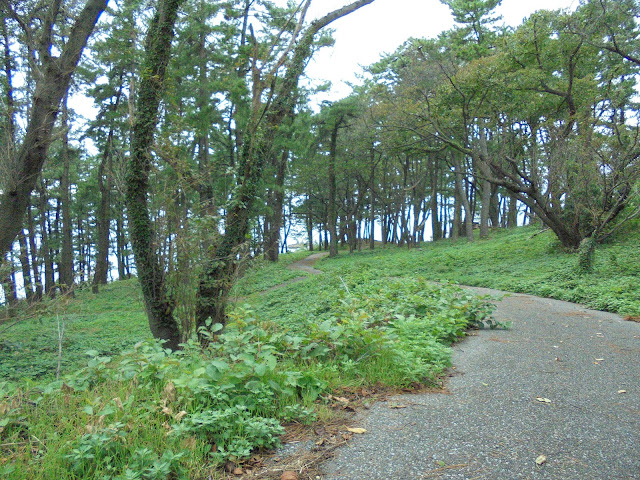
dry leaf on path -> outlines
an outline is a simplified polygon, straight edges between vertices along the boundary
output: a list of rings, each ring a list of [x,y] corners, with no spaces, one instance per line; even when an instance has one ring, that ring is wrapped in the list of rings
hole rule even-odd
[[[537,457],[535,461],[537,465],[542,465],[547,462],[547,458],[545,455],[541,455]]]
[[[296,472],[292,471],[286,471],[281,475],[280,480],[298,480],[299,478],[298,474]]]
[[[550,399],[542,397],[536,397],[536,399],[538,402],[545,403],[552,403]]]
[[[402,404],[391,403],[388,408],[393,409],[403,409],[408,407],[408,405]]]
[[[620,390],[616,393],[621,394],[627,393],[627,391],[623,389],[621,390]]]
[[[359,434],[363,434],[367,432],[367,430],[363,428],[355,428],[347,427],[347,430],[352,433]]]

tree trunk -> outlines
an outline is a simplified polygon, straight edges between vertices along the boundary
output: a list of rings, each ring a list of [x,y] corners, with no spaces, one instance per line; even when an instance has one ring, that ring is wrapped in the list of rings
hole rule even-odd
[[[517,207],[517,199],[515,195],[511,193],[509,196],[509,201],[507,217],[507,228],[515,228],[517,225],[517,216],[518,212]]]
[[[460,160],[459,154],[457,152],[453,154],[453,162],[455,170],[457,193],[465,213],[464,224],[466,237],[468,242],[473,242],[474,238],[473,233],[473,214],[470,202],[465,188],[464,187],[464,180],[462,168],[462,163]]]
[[[63,137],[62,153],[63,161],[63,172],[60,180],[60,184],[62,208],[62,235],[61,258],[59,272],[59,282],[63,291],[67,291],[73,288],[74,282],[73,246],[72,231],[71,205],[70,184],[70,159],[68,141],[68,118],[67,97],[65,96],[63,107],[63,119],[62,117]]]
[[[111,129],[108,136],[100,164],[98,168],[98,185],[100,193],[100,202],[96,213],[97,227],[97,246],[95,271],[93,279],[92,290],[94,294],[98,293],[100,284],[107,284],[109,265],[108,259],[111,215],[110,216],[111,196],[111,150],[113,139],[113,130]]]
[[[125,247],[126,249],[125,235],[123,226],[124,222],[123,213],[121,209],[117,209],[119,213],[116,219],[116,254],[118,262],[118,277],[121,281],[126,278],[125,268],[126,270]]]
[[[330,233],[330,249],[329,257],[333,257],[337,256],[338,252],[337,223],[336,194],[336,181],[335,166],[337,150],[337,144],[338,132],[344,117],[335,120],[331,133],[330,144],[330,150],[328,160],[328,180],[329,184],[328,213],[328,225]]]
[[[306,201],[308,210],[306,217],[306,221],[308,240],[308,248],[310,252],[314,252],[313,233],[313,213],[312,204],[309,196],[308,195]]]
[[[33,217],[32,207],[29,206],[27,214],[28,237],[31,260],[31,267],[33,271],[33,277],[35,289],[34,292],[34,300],[38,301],[42,299],[42,280],[40,270],[40,259],[38,254],[38,250],[36,246],[36,236],[35,223]]]
[[[173,29],[177,16],[178,9],[183,0],[161,0],[148,30],[145,48],[145,57],[141,70],[142,76],[138,92],[136,107],[137,114],[134,121],[131,151],[126,179],[126,199],[131,237],[138,275],[142,289],[150,328],[154,337],[166,341],[165,346],[172,350],[178,350],[181,337],[178,323],[173,316],[174,304],[168,295],[164,272],[155,252],[154,239],[155,235],[150,216],[148,203],[149,181],[151,162],[150,150],[158,117],[158,110],[174,33]]]
[[[27,240],[23,229],[18,234],[18,240],[20,248],[20,256],[19,258],[21,265],[23,281],[26,299],[30,302],[33,298],[34,291],[33,288],[33,281],[30,262],[29,258]]]
[[[43,181],[39,188],[40,226],[41,230],[40,247],[41,255],[44,265],[44,294],[50,296],[54,296],[55,292],[55,281],[54,268],[50,248],[47,221],[48,201],[46,183]]]
[[[432,159],[431,180],[431,194],[430,203],[432,227],[432,241],[436,241],[442,239],[442,233],[439,219],[438,198],[438,160],[436,156],[432,154],[433,160]]]
[[[479,233],[480,238],[488,238],[489,234],[489,224],[491,204],[491,198],[492,194],[491,189],[491,184],[489,180],[490,172],[488,164],[488,152],[486,134],[483,127],[480,125],[480,143],[481,155],[475,158],[478,164],[477,167],[480,171],[479,182],[481,186],[481,190],[480,235]]]
[[[288,149],[284,149],[279,160],[276,164],[275,184],[272,188],[270,197],[269,214],[267,215],[269,219],[269,230],[265,229],[265,259],[272,262],[278,261],[280,234],[282,223],[285,187],[284,184],[289,154]]]
[[[17,288],[15,274],[15,266],[13,262],[12,252],[8,252],[5,261],[5,265],[9,266],[5,278],[2,284],[5,301],[5,306],[11,307],[17,303],[18,299],[17,292]],[[11,314],[10,313],[7,309],[7,313]]]

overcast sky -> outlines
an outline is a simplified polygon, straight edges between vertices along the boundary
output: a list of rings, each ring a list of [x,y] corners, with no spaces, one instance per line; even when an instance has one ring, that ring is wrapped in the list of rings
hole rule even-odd
[[[368,5],[331,25],[335,30],[335,46],[323,49],[317,53],[306,71],[309,78],[319,80],[328,80],[332,82],[332,91],[327,95],[319,96],[319,100],[324,99],[336,100],[349,94],[351,90],[344,81],[357,82],[356,74],[362,73],[361,67],[375,63],[383,53],[392,53],[405,41],[410,37],[423,38],[434,38],[440,33],[453,27],[454,23],[448,7],[441,4],[439,0],[375,0],[373,4]],[[576,8],[579,0],[504,0],[498,10],[506,25],[517,26],[534,11],[544,9]],[[349,3],[349,0],[314,0],[308,14],[308,20],[320,17],[326,13]]]

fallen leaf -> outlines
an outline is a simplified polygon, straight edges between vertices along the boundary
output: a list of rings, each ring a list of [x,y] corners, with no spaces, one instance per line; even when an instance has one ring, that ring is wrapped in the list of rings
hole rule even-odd
[[[166,414],[164,415],[172,416],[173,414],[172,409],[166,406],[162,408],[162,413]]]
[[[293,471],[286,471],[281,475],[280,480],[298,480],[298,478],[299,478],[297,473]]]
[[[335,397],[334,395],[333,399],[341,403],[349,403],[349,400],[347,398],[343,397]]]
[[[187,414],[187,412],[183,410],[176,414],[175,417],[176,421],[180,422]]]
[[[407,408],[407,405],[401,404],[400,404],[393,403],[389,405],[390,410],[391,409],[402,409]]]
[[[595,361],[600,362],[600,361],[604,361],[604,358],[596,358]]]
[[[347,430],[352,433],[358,434],[362,434],[366,433],[367,430],[363,428],[354,428],[348,427]]]
[[[537,457],[535,461],[537,465],[542,465],[547,462],[547,458],[545,455],[541,455]]]
[[[616,393],[621,394],[627,393],[627,391],[623,389],[619,390],[617,390],[619,391]]]
[[[536,399],[538,402],[545,403],[551,403],[551,400],[547,398],[541,397],[536,397]]]
[[[239,476],[243,474],[243,469],[239,467],[236,467],[233,471],[232,473],[235,475]]]
[[[175,386],[172,382],[168,382],[163,391],[164,396],[166,400],[170,402],[174,402],[176,399],[176,390]]]

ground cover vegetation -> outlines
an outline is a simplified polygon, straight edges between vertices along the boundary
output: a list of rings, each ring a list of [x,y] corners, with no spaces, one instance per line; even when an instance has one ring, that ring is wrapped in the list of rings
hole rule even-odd
[[[348,253],[348,245],[336,256],[315,264],[325,272],[291,284],[288,264],[309,254],[305,251],[285,256],[277,263],[257,259],[237,285],[236,305],[229,311],[229,321],[223,333],[220,325],[213,328],[218,339],[203,350],[193,337],[180,352],[169,353],[152,340],[146,327],[143,303],[135,279],[111,283],[95,296],[88,287],[66,302],[43,306],[38,318],[24,319],[6,332],[0,353],[2,361],[2,471],[10,478],[86,478],[90,476],[129,478],[207,477],[229,461],[240,462],[257,449],[275,447],[287,422],[309,422],[330,417],[327,407],[329,395],[357,388],[397,388],[433,383],[450,361],[449,345],[472,327],[497,327],[491,319],[491,299],[477,299],[447,281],[527,292],[586,303],[591,306],[637,316],[640,310],[637,285],[640,268],[634,254],[639,229],[633,224],[615,240],[597,248],[591,272],[581,272],[576,256],[563,250],[554,234],[535,226],[490,232],[490,239],[469,243],[444,240],[414,248],[389,247]],[[58,360],[58,320],[67,321],[62,346],[61,379],[54,381]],[[36,323],[42,331],[42,340],[21,346]]]
[[[29,347],[38,351],[39,357],[13,358],[3,350],[3,368],[22,367],[24,362],[33,364],[35,372],[14,371],[23,381],[0,381],[1,437],[0,472],[11,478],[205,478],[222,474],[221,466],[246,460],[254,451],[278,446],[286,422],[311,422],[328,415],[326,406],[332,393],[355,387],[391,389],[435,383],[450,361],[449,345],[474,327],[495,326],[490,317],[492,304],[452,286],[438,285],[419,278],[381,278],[374,270],[355,263],[353,269],[343,266],[339,275],[320,275],[264,293],[267,302],[281,302],[294,309],[287,313],[255,308],[243,301],[230,311],[226,328],[219,324],[210,328],[217,340],[203,349],[195,336],[174,353],[151,338],[127,347],[126,341],[148,338],[140,299],[134,303],[127,293],[137,288],[133,280],[122,281],[95,296],[92,309],[102,322],[75,312],[87,306],[82,296],[94,294],[82,291],[66,307],[70,323],[82,324],[73,335],[63,341],[63,354],[77,365],[57,381],[24,381],[25,377],[55,369],[56,352],[36,344]],[[131,316],[123,315],[113,338],[100,332],[122,307],[133,310]],[[77,350],[93,342],[94,348],[86,350],[83,362],[76,358]],[[57,333],[52,323],[43,318],[43,330]],[[294,294],[300,302],[282,301]],[[260,275],[260,266],[247,277]],[[116,345],[123,347],[124,352],[113,352]]]

